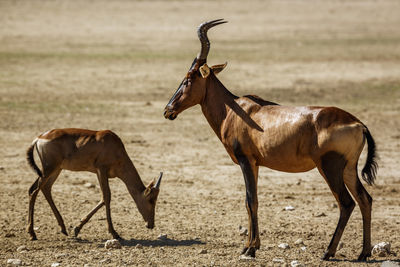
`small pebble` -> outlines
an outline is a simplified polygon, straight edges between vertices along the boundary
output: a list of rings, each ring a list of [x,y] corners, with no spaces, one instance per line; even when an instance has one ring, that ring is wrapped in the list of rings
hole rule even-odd
[[[28,250],[26,246],[22,245],[23,246],[19,246],[17,249],[17,252],[22,253],[29,251]]]
[[[207,249],[201,249],[199,252],[199,254],[207,254],[208,253]]]
[[[60,254],[56,254],[55,257],[58,258],[66,257],[70,254],[64,253],[58,253]]]
[[[122,247],[120,243],[117,239],[113,239],[111,240],[107,240],[105,243],[105,248],[108,249],[121,249],[121,247]]]
[[[239,260],[242,261],[255,261],[255,258],[253,257],[247,256],[243,254],[239,256]]]
[[[289,244],[285,243],[282,243],[278,245],[278,247],[284,249],[285,250],[290,248]]]
[[[143,245],[142,244],[138,244],[134,247],[137,249],[142,249],[143,247]]]
[[[388,261],[390,260],[382,262],[381,267],[399,267],[400,265],[399,263],[392,261]]]
[[[13,233],[7,233],[3,236],[6,238],[16,237],[15,236],[15,234]]]
[[[337,251],[338,250],[339,250],[343,248],[344,246],[344,244],[341,240],[338,245]]]
[[[84,186],[84,187],[89,188],[93,188],[97,187],[93,184],[88,182],[89,183],[85,183]]]
[[[282,258],[274,258],[272,261],[276,263],[285,263],[285,260]]]
[[[248,232],[247,228],[240,226],[239,227],[239,235],[242,236],[247,236]]]
[[[376,255],[380,257],[382,257],[386,256],[390,254],[391,244],[387,242],[381,242],[377,244],[372,248],[372,255]]]
[[[289,205],[290,206],[287,206],[283,209],[286,211],[292,211],[296,209],[294,207]]]
[[[324,217],[327,215],[323,212],[318,212],[314,214],[314,217]]]
[[[160,234],[157,238],[160,240],[167,240],[167,234]]]
[[[107,259],[100,260],[99,263],[102,264],[106,264],[111,262],[111,260],[107,258]]]
[[[302,246],[300,249],[303,251],[306,251],[307,247],[306,246]]]
[[[61,265],[60,263],[56,262],[54,263],[53,264],[52,262],[51,267],[57,267]]]
[[[7,262],[7,264],[19,266],[20,265],[22,265],[22,260],[18,259],[8,259]]]
[[[304,243],[303,239],[300,238],[296,240],[294,244],[297,245],[304,245]]]
[[[292,261],[290,265],[293,267],[300,267],[305,266],[299,262],[300,261],[295,260],[293,261]]]

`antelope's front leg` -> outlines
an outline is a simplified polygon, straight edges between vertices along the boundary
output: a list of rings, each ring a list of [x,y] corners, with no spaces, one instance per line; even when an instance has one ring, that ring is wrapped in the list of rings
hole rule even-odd
[[[249,220],[249,231],[248,240],[242,252],[243,255],[254,258],[256,250],[260,248],[260,244],[257,213],[258,209],[257,187],[258,173],[258,166],[256,166],[254,162],[251,162],[248,158],[243,155],[237,155],[238,162],[242,170],[245,182],[246,188],[246,207],[248,212]]]

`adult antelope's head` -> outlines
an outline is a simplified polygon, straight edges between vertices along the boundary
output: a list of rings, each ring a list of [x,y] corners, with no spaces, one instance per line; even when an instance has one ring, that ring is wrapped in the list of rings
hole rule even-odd
[[[211,74],[216,74],[225,69],[226,63],[210,67],[206,64],[207,58],[210,48],[210,43],[207,36],[207,32],[210,28],[227,22],[222,19],[218,19],[202,23],[199,27],[197,32],[201,45],[201,50],[193,62],[188,72],[178,88],[164,109],[164,117],[173,121],[177,116],[177,115],[186,109],[201,103],[205,96],[207,85],[207,81]]]

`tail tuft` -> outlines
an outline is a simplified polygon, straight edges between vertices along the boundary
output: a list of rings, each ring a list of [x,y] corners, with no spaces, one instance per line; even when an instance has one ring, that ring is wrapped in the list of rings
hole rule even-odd
[[[365,127],[365,131],[364,134],[366,138],[368,146],[368,152],[366,162],[364,167],[361,172],[363,180],[367,182],[369,185],[373,185],[375,181],[378,167],[378,163],[376,161],[377,157],[376,152],[376,147],[375,142],[367,127]]]
[[[36,144],[36,142],[35,142],[28,148],[27,153],[27,160],[31,168],[36,172],[39,177],[42,177],[42,172],[36,164],[34,160],[34,158],[33,151]]]

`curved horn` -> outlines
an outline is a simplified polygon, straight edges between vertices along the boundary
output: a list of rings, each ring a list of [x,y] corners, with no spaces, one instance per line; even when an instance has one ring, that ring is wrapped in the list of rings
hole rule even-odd
[[[201,43],[201,49],[197,57],[199,59],[207,59],[210,47],[210,43],[208,38],[207,36],[207,32],[210,28],[220,24],[226,23],[228,22],[221,19],[216,19],[218,20],[214,20],[202,23],[198,28],[198,31],[197,31],[199,39]]]
[[[159,189],[161,181],[163,174],[163,172],[160,172],[160,175],[156,183],[153,188],[158,189]]]

